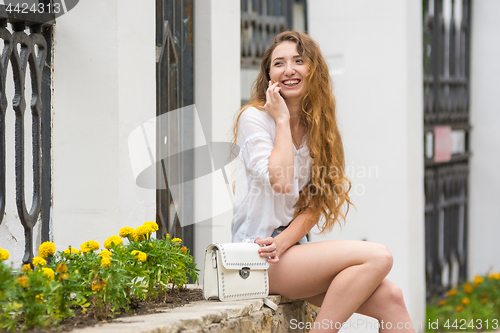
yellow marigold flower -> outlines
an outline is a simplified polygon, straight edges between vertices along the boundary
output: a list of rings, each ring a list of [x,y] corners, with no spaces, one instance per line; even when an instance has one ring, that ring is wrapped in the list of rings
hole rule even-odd
[[[487,304],[488,300],[486,298],[482,298],[484,299],[481,299],[481,304]]]
[[[104,250],[100,251],[100,252],[98,256],[102,258],[108,258],[112,256],[112,252],[111,252],[108,250]]]
[[[139,226],[136,230],[136,232],[139,237],[144,236],[144,237],[148,236],[154,231],[150,226],[142,225],[143,226]]]
[[[22,273],[27,273],[32,271],[32,268],[30,264],[24,264],[22,267]]]
[[[101,266],[105,268],[107,268],[111,266],[111,259],[108,257],[103,257],[101,260]]]
[[[90,240],[82,244],[81,245],[81,252],[86,253],[90,251],[94,251],[99,249],[100,246],[98,242]]]
[[[130,235],[129,233],[129,237],[128,235],[130,241],[138,241],[139,239],[139,237],[135,229],[134,229]]]
[[[8,251],[4,249],[0,249],[0,261],[4,261],[8,259],[9,259],[10,255]]]
[[[484,282],[484,278],[481,276],[475,276],[474,281],[475,284],[482,284],[480,283]]]
[[[122,227],[119,232],[119,236],[123,238],[130,237],[130,235],[136,230],[130,227]]]
[[[116,246],[122,244],[122,240],[119,236],[113,235],[114,236],[110,236],[104,243],[104,247],[107,249],[110,249],[113,245]]]
[[[157,223],[152,221],[147,221],[149,222],[144,222],[143,226],[144,225],[149,226],[154,230],[152,231],[156,231],[160,228],[159,227]]]
[[[495,280],[500,280],[500,273],[491,273],[490,275],[489,273],[489,278]]]
[[[28,277],[24,276],[17,278],[17,282],[24,288],[26,288],[28,285]]]
[[[141,251],[140,251],[135,250],[130,253],[135,256],[139,262],[143,262],[147,260],[147,254]]]
[[[75,248],[69,247],[68,249],[64,250],[64,253],[67,254],[79,254],[80,252],[79,250]]]
[[[59,274],[68,272],[67,271],[67,266],[65,262],[61,262],[63,263],[58,264],[56,268],[56,272]]]
[[[461,306],[457,306],[455,309],[456,312],[462,312],[463,311],[463,307]]]
[[[43,258],[39,257],[34,257],[32,262],[33,266],[38,266],[36,267],[43,266],[47,265],[47,261]]]
[[[168,239],[170,239],[170,236],[168,232],[166,235],[167,240]]]
[[[471,284],[469,283],[465,283],[464,288],[464,292],[468,294],[471,294],[473,292],[473,288]]]
[[[54,244],[55,243],[49,242],[48,241],[43,243],[39,246],[38,252],[39,256],[39,257],[46,258],[55,254],[56,248]]]
[[[439,306],[443,306],[446,305],[446,300],[442,300],[439,302]]]
[[[174,238],[173,237],[172,242],[182,242],[182,239],[178,238]]]
[[[461,302],[463,306],[470,304],[470,302],[469,298],[465,297],[464,297]]]
[[[48,278],[50,280],[54,279],[55,275],[54,271],[50,268],[46,267],[42,267],[43,275],[44,276]]]
[[[97,279],[99,280],[94,279],[90,286],[93,291],[102,291],[107,284],[107,283],[106,279],[102,278],[103,279]]]
[[[59,281],[63,281],[67,279],[69,277],[67,273],[64,273],[59,276]]]
[[[40,295],[36,295],[36,301],[39,303],[43,303],[44,300],[43,295],[44,294],[38,294]]]
[[[181,251],[185,254],[187,251],[187,247],[185,246],[184,245],[181,249]]]

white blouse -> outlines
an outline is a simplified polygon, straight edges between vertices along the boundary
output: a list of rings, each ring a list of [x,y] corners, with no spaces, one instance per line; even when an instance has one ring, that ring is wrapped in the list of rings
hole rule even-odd
[[[235,180],[235,205],[233,211],[232,230],[233,242],[240,242],[246,239],[265,238],[271,236],[274,230],[281,226],[287,226],[293,218],[294,208],[298,200],[300,190],[310,182],[310,173],[312,162],[307,145],[304,139],[301,147],[297,150],[294,145],[294,171],[291,191],[285,194],[281,194],[273,190],[270,183],[268,166],[269,158],[274,147],[276,131],[276,125],[274,119],[267,113],[252,107],[245,110],[239,118],[237,144],[240,148],[238,159],[236,159]]]

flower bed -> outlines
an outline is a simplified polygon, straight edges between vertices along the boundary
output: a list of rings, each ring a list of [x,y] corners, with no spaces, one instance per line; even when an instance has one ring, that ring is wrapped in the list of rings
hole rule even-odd
[[[474,281],[465,283],[462,285],[448,291],[445,296],[436,299],[427,306],[427,332],[487,331],[498,330],[500,327],[500,273],[492,273],[487,276],[476,276]]]
[[[54,325],[66,318],[74,316],[74,308],[80,309],[84,313],[91,310],[97,321],[112,317],[119,311],[130,311],[131,299],[153,301],[166,298],[168,292],[173,288],[182,288],[188,281],[188,275],[197,283],[198,272],[192,256],[179,238],[156,239],[151,238],[151,234],[159,228],[155,222],[146,222],[136,229],[126,227],[121,229],[118,236],[111,236],[104,243],[105,249],[99,251],[100,243],[91,240],[81,244],[80,250],[71,247],[58,253],[53,243],[47,242],[40,245],[37,257],[33,258],[32,264],[23,265],[21,274],[15,274],[13,269],[0,261],[0,328],[7,331],[29,330],[35,327],[42,328]],[[0,258],[3,262],[9,258],[9,252],[0,249]],[[126,245],[122,239],[128,240]]]

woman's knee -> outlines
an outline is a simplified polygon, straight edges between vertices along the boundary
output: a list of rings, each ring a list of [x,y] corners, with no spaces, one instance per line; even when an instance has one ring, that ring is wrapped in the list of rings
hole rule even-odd
[[[399,307],[401,306],[405,307],[405,304],[402,290],[399,286],[386,279],[379,285],[381,295],[382,295],[385,304]]]
[[[385,276],[388,274],[392,267],[393,263],[393,258],[392,254],[387,247],[381,244],[376,243],[372,243],[371,253],[370,256],[370,260],[375,266],[378,271]]]

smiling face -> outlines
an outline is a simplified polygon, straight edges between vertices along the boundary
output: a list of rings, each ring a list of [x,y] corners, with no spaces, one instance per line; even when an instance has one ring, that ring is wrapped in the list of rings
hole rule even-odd
[[[285,41],[276,46],[276,47],[272,53],[269,73],[270,79],[274,82],[279,82],[279,87],[281,87],[281,94],[285,100],[298,99],[302,98],[306,91],[305,79],[307,74],[309,73],[309,68],[302,57],[297,50],[297,45],[293,42],[289,41]]]

